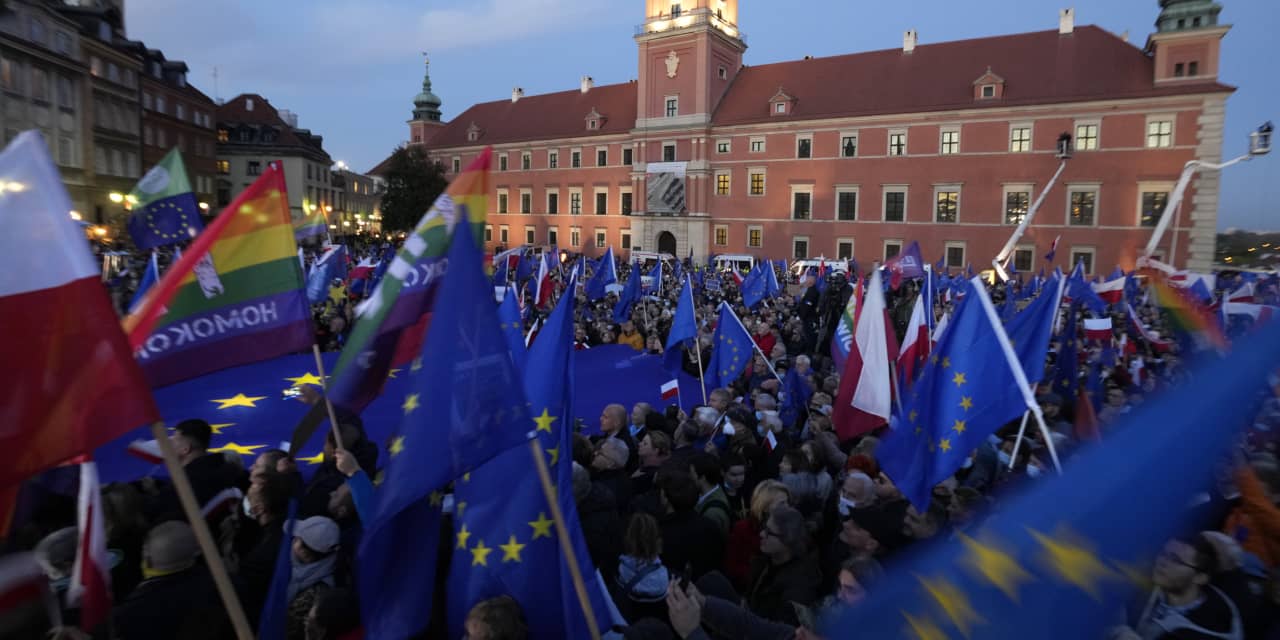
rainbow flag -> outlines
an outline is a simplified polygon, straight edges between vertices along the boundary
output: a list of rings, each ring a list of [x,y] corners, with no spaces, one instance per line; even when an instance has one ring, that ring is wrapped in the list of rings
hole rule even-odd
[[[1151,277],[1151,284],[1154,300],[1164,311],[1173,329],[1190,335],[1206,346],[1221,350],[1227,349],[1227,339],[1210,310],[1183,290],[1172,287],[1162,277]]]
[[[317,208],[312,214],[304,217],[293,223],[294,235],[295,240],[299,242],[311,238],[321,236],[327,233],[328,227],[327,217],[323,211]]]
[[[434,304],[435,292],[447,266],[446,256],[456,221],[464,211],[474,234],[480,244],[486,219],[492,149],[486,148],[450,185],[421,219],[391,263],[376,289],[356,309],[357,318],[335,370],[329,392],[333,402],[357,412],[378,394],[392,367],[408,363],[418,354]]]
[[[291,222],[284,174],[278,163],[274,163],[203,231],[158,283],[152,287],[137,308],[123,323],[136,357],[153,387],[236,366],[306,349],[315,341]]]

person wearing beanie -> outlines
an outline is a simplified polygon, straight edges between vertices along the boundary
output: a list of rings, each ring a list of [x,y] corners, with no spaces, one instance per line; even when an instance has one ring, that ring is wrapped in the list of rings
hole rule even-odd
[[[339,526],[331,519],[320,515],[297,521],[293,530],[291,572],[286,594],[289,605],[287,636],[290,640],[302,640],[305,636],[306,619],[320,592],[335,586],[335,573],[340,536]]]

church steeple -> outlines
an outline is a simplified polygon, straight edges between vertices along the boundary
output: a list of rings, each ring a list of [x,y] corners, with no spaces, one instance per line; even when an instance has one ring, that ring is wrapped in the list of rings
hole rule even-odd
[[[1218,16],[1222,10],[1222,6],[1212,0],[1160,0],[1161,11],[1155,23],[1158,33],[1163,33],[1213,27],[1218,25]]]
[[[424,77],[421,91],[414,99],[413,120],[418,121],[441,122],[441,108],[442,100],[432,92],[432,85],[429,73],[429,59],[424,52]]]

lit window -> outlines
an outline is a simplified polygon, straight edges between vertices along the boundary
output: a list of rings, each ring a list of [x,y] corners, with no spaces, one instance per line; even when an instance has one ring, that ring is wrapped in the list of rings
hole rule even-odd
[[[730,174],[724,173],[716,175],[716,194],[718,195],[725,196],[730,194],[731,177]]]
[[[1006,193],[1005,223],[1014,225],[1021,224],[1027,214],[1029,209],[1030,193],[1025,191],[1015,191]]]
[[[936,197],[935,221],[941,223],[953,223],[957,221],[958,207],[958,197],[959,193],[956,191],[938,191]]]
[[[765,173],[751,173],[750,178],[750,194],[755,196],[764,195],[765,191]]]
[[[1070,196],[1070,216],[1069,223],[1073,226],[1091,226],[1095,224],[1095,217],[1097,193],[1093,191],[1071,191]]]
[[[1150,121],[1147,126],[1147,142],[1146,146],[1149,148],[1166,148],[1172,146],[1172,122],[1167,120]]]
[[[748,229],[748,246],[754,248],[758,248],[762,246],[762,229],[758,227],[753,227]]]
[[[890,133],[888,139],[888,155],[893,156],[901,156],[905,154],[906,133]]]
[[[1010,148],[1011,152],[1029,152],[1031,149],[1031,129],[1028,127],[1016,127],[1011,129]]]
[[[957,131],[943,131],[940,150],[941,154],[955,154],[959,152],[960,140],[960,133]]]
[[[1144,227],[1152,227],[1156,226],[1166,207],[1168,202],[1168,192],[1142,192],[1140,225]]]
[[[727,246],[728,242],[728,228],[723,226],[717,226],[714,230],[714,242],[716,246]]]
[[[1084,124],[1076,126],[1075,147],[1075,151],[1083,151],[1096,150],[1098,147],[1099,127],[1095,124]]]

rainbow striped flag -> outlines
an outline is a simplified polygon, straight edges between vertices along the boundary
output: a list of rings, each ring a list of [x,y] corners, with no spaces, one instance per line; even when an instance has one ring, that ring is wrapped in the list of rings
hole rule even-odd
[[[487,147],[450,185],[420,220],[395,257],[377,287],[356,309],[357,318],[334,372],[329,394],[335,403],[357,412],[378,395],[392,367],[408,363],[418,354],[434,304],[435,292],[447,266],[446,256],[456,222],[464,213],[480,245],[486,218],[492,150]]]
[[[304,217],[293,223],[294,235],[296,241],[300,242],[307,239],[321,236],[327,233],[328,229],[327,217],[323,211],[317,208],[312,214]]]
[[[1198,301],[1192,298],[1186,291],[1172,287],[1162,277],[1151,277],[1151,284],[1154,300],[1163,310],[1174,330],[1190,335],[1205,346],[1224,351],[1228,345],[1226,337],[1209,309]]]
[[[133,313],[123,321],[131,345],[153,388],[215,371],[306,349],[313,344],[314,334],[291,222],[284,174],[278,163],[274,163],[203,231],[157,284],[152,287]]]

